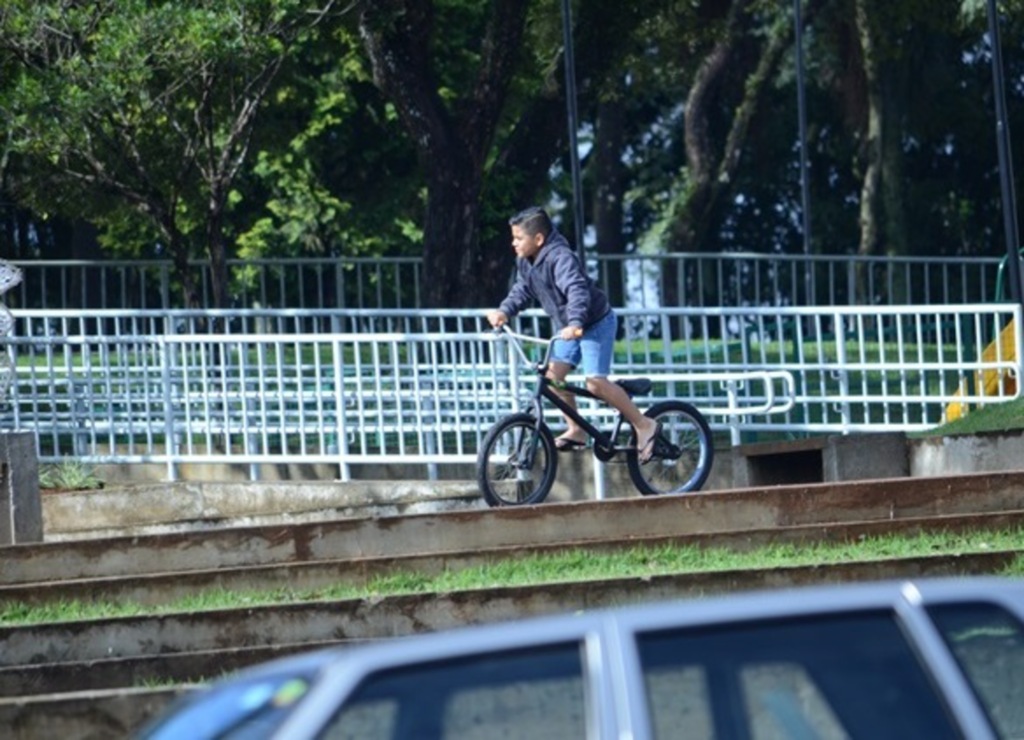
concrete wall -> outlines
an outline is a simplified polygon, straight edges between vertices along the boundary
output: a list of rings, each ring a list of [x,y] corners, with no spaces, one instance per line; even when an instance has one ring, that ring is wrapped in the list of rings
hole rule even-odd
[[[1024,429],[1010,432],[985,433],[968,436],[913,438],[908,440],[910,468],[909,475],[916,477],[981,472],[998,472],[1024,469]]]
[[[821,472],[803,471],[812,480],[850,480],[907,475],[914,477],[977,472],[1024,469],[1024,434],[1024,430],[1016,432],[980,434],[974,436],[907,438],[902,434],[879,433],[830,437],[827,445],[823,440],[814,448],[822,451],[807,460],[823,465]],[[363,481],[415,480],[470,481],[476,479],[473,465],[441,465],[430,469],[425,465],[364,465],[352,467],[353,479]],[[593,456],[588,452],[571,452],[560,456],[559,484],[555,492],[560,497],[588,497],[593,495]],[[166,466],[156,464],[96,465],[96,475],[110,486],[166,481]],[[260,465],[260,481],[337,481],[339,471],[336,466],[322,465]],[[744,456],[744,447],[716,449],[714,467],[704,490],[725,490],[750,485],[735,468],[734,458]],[[250,471],[248,466],[208,464],[183,466],[180,472],[182,481],[246,482]],[[631,487],[625,465],[609,463],[604,466],[609,487]],[[773,445],[801,447],[799,443],[773,443]]]

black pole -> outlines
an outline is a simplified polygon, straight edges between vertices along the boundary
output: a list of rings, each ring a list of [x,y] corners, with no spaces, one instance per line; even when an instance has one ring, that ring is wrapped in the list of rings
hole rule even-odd
[[[802,0],[794,0],[795,40],[800,151],[800,168],[802,211],[803,250],[806,257],[811,254],[811,222],[808,165],[807,124],[805,84],[804,39],[801,6]],[[811,268],[807,262],[805,277],[806,305],[813,305]]]
[[[572,184],[576,248],[582,260],[585,256],[583,237],[584,213],[579,155],[577,138],[578,124],[575,71],[572,32],[571,0],[562,0],[565,81]]]
[[[1007,256],[1007,264],[1012,291],[1011,296],[1016,303],[1024,304],[1024,289],[1021,282],[1021,270],[1019,253],[1020,245],[1017,216],[1013,167],[1009,134],[1007,107],[1003,74],[1003,64],[1000,35],[1000,25],[995,0],[988,0],[988,19],[991,50],[996,118],[997,143]]]

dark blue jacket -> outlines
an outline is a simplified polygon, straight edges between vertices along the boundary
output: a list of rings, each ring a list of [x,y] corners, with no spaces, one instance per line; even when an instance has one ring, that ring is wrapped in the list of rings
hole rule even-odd
[[[606,315],[611,308],[606,294],[586,275],[578,256],[561,234],[553,229],[532,263],[526,259],[517,259],[517,274],[515,282],[499,309],[510,318],[527,308],[531,300],[536,300],[553,320],[557,331],[566,326],[577,326],[585,329]]]

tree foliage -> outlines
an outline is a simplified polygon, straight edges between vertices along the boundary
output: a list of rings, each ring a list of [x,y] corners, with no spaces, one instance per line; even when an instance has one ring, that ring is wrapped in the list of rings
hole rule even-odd
[[[39,210],[82,215],[105,227],[120,245],[135,231],[134,245],[155,240],[173,258],[190,304],[199,293],[187,261],[204,251],[213,264],[215,303],[226,306],[226,213],[234,196],[231,188],[245,167],[258,114],[290,49],[334,7],[332,0],[313,10],[299,0],[247,0],[176,2],[133,0],[81,3],[70,0],[11,0],[0,11],[0,54],[12,76],[2,91],[11,151],[31,162],[21,183],[24,200]]]
[[[0,239],[35,234],[36,250],[85,241],[94,226],[107,254],[172,256],[189,300],[196,301],[190,260],[203,255],[212,263],[217,304],[231,304],[228,257],[423,254],[425,301],[434,306],[490,306],[503,292],[512,262],[505,222],[510,212],[535,202],[550,205],[563,231],[572,235],[561,4],[537,0],[356,0],[342,7],[329,0],[122,1],[10,0],[0,8],[0,111],[5,122],[0,191],[8,199]],[[589,249],[605,253],[737,250],[864,254],[1001,254],[1001,217],[985,0],[804,0],[811,238],[803,234],[792,4],[761,0],[589,0],[573,4],[575,55]],[[999,2],[1008,81],[1024,75],[1024,40],[1018,20],[1023,0]],[[1010,121],[1018,131],[1024,88],[1010,86]]]

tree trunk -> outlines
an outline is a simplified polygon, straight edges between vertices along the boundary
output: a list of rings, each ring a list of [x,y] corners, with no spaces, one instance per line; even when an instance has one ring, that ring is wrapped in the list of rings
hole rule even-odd
[[[855,0],[855,15],[865,80],[867,112],[865,128],[860,149],[863,162],[863,174],[860,198],[858,255],[864,257],[877,254],[880,240],[879,215],[881,208],[882,150],[882,99],[877,46],[872,28],[868,0]],[[873,303],[874,297],[869,294],[869,266],[859,261],[856,270],[856,294],[858,303],[866,305]]]
[[[222,309],[229,308],[230,304],[229,295],[229,277],[226,248],[223,232],[223,202],[218,198],[212,197],[206,220],[206,230],[207,252],[210,259],[211,271],[211,287],[213,295],[214,308]]]
[[[681,191],[672,207],[670,243],[672,251],[687,252],[699,249],[699,232],[703,230],[701,223],[707,216],[715,185],[713,176],[720,158],[711,135],[710,110],[725,84],[726,74],[734,64],[738,37],[742,30],[743,15],[749,0],[734,0],[730,7],[723,35],[697,70],[686,101],[683,133],[686,156],[686,187]]]
[[[623,222],[623,210],[625,167],[622,162],[622,151],[624,146],[625,112],[620,99],[611,99],[598,106],[593,169],[595,184],[593,204],[593,217],[597,242],[597,253],[601,255],[616,255],[624,253]],[[624,278],[621,261],[606,261],[607,292],[613,306],[625,306]]]
[[[720,203],[730,191],[761,96],[774,78],[785,52],[792,46],[794,38],[792,24],[783,18],[773,26],[755,67],[746,79],[741,100],[735,110],[730,128],[719,150],[710,135],[710,108],[723,90],[727,75],[737,62],[737,44],[742,33],[749,0],[737,0],[730,9],[724,34],[698,71],[687,100],[684,136],[687,161],[687,187],[679,193],[672,207],[670,244],[673,251],[686,252],[700,250],[716,218]],[[805,25],[811,21],[822,0],[808,0],[802,19]]]
[[[562,64],[552,66],[540,92],[517,122],[503,152],[492,153],[492,146],[522,43],[529,0],[490,0],[488,19],[479,50],[479,73],[474,85],[456,101],[446,105],[432,76],[430,40],[434,31],[432,0],[376,0],[361,4],[360,32],[371,62],[375,83],[393,104],[418,149],[428,184],[428,201],[424,232],[424,301],[431,306],[493,306],[507,292],[513,259],[505,216],[535,202],[547,181],[551,164],[565,148],[566,135]],[[587,75],[578,80],[581,110],[596,96],[596,81],[602,80],[628,46],[632,29],[646,18],[641,6],[608,1],[580,3],[576,23],[577,68]],[[480,198],[488,197],[488,213],[496,214],[494,223],[481,224]],[[485,192],[484,182],[502,181],[501,194]],[[488,233],[485,242],[480,241],[481,231]]]
[[[439,166],[432,171],[428,184],[428,203],[424,233],[424,280],[422,296],[426,306],[442,308],[475,307],[491,305],[490,296],[485,285],[485,269],[477,246],[479,238],[479,182],[474,173],[458,174]]]
[[[549,183],[550,166],[564,147],[568,137],[564,117],[564,104],[558,84],[544,85],[545,93],[537,98],[520,120],[506,146],[498,155],[488,174],[488,181],[510,183],[512,187],[490,195],[485,187],[484,196],[489,202],[489,210],[496,214],[494,224],[486,224],[488,236],[480,244],[482,270],[479,288],[483,295],[483,306],[496,306],[508,292],[513,275],[514,255],[506,219],[523,208],[535,204],[538,192],[542,192]]]
[[[905,64],[887,63],[883,66],[882,95],[883,110],[882,127],[882,198],[884,218],[885,252],[888,256],[904,256],[910,254],[904,198],[903,166],[904,160],[903,131],[909,78]],[[895,303],[905,303],[909,297],[905,292],[905,285],[901,280],[896,287],[902,294],[891,297]]]
[[[427,205],[424,228],[423,302],[430,307],[480,306],[485,289],[479,242],[481,185],[489,152],[514,69],[514,64],[524,30],[528,0],[493,0],[479,50],[481,58],[477,80],[456,102],[457,116],[449,110],[433,76],[430,42],[433,32],[434,8],[432,0],[380,0],[363,5],[359,29],[371,61],[375,83],[395,106],[401,120],[415,142],[428,184]]]
[[[99,247],[97,239],[97,229],[90,223],[80,219],[70,222],[70,243],[72,259],[77,260],[102,260],[102,252]],[[71,291],[72,295],[82,296],[81,307],[98,307],[102,305],[101,297],[96,289],[94,280],[85,280],[82,271],[74,271],[71,283]],[[86,284],[81,284],[84,279]]]
[[[191,263],[187,241],[183,239],[172,216],[156,219],[161,235],[164,239],[167,252],[171,259],[175,274],[181,282],[184,304],[186,308],[195,309],[203,308],[200,298],[199,285],[196,279],[196,271]]]

